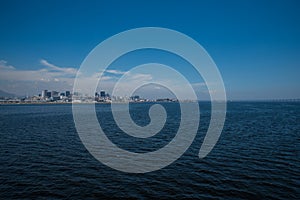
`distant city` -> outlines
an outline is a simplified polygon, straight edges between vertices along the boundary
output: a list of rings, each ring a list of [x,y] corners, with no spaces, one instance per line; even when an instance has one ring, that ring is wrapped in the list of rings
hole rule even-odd
[[[60,103],[116,103],[139,102],[178,102],[178,99],[174,98],[167,98],[149,99],[138,96],[140,95],[128,96],[112,96],[103,90],[100,90],[100,92],[96,92],[93,96],[76,92],[67,91],[63,91],[59,92],[54,90],[42,90],[41,93],[36,95],[19,97],[13,94],[8,93],[0,90],[0,104],[27,104],[25,103],[31,104]],[[300,102],[300,99],[296,98],[294,99],[272,99],[250,100],[227,100],[228,102],[237,101],[275,102]],[[194,101],[187,99],[183,102],[189,102]]]
[[[42,90],[41,94],[31,96],[21,97],[0,97],[0,103],[8,104],[11,103],[110,103],[114,102],[118,103],[127,102],[176,102],[179,100],[170,98],[150,99],[141,98],[141,97],[137,95],[131,96],[111,96],[103,90],[99,92],[95,92],[94,96],[79,93],[79,92],[62,91],[62,92],[46,90]]]

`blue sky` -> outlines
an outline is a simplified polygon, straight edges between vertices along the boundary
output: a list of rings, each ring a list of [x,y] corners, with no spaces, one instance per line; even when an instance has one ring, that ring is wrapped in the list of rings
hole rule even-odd
[[[300,98],[300,65],[300,1],[155,1],[30,1],[0,1],[0,61],[0,89],[8,92],[21,93],[27,88],[29,93],[37,93],[44,87],[63,89],[69,89],[71,83],[66,78],[64,85],[59,84],[59,80],[53,80],[57,76],[67,75],[71,76],[91,50],[102,41],[115,34],[133,28],[152,26],[170,28],[181,32],[193,38],[203,46],[214,60],[220,70],[226,88],[228,99],[257,99]],[[44,76],[45,80],[37,79],[30,82],[33,76]],[[27,85],[33,85],[30,89]]]

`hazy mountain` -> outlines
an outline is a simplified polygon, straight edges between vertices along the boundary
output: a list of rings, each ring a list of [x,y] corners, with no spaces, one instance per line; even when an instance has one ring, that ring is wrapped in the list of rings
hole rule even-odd
[[[13,94],[0,90],[0,97],[14,97],[17,95]]]

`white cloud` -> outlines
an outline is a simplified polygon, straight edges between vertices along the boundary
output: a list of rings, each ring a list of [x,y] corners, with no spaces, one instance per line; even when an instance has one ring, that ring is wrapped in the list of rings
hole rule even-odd
[[[0,80],[17,81],[43,81],[47,82],[54,81],[64,80],[72,78],[76,74],[77,70],[74,68],[65,68],[59,67],[49,63],[45,60],[41,60],[42,65],[43,64],[49,68],[44,68],[36,70],[23,70],[17,69],[14,67],[9,65],[8,66],[6,61],[1,61],[0,64],[0,69],[1,71],[0,76]],[[72,75],[72,77],[69,76]]]
[[[0,89],[17,94],[25,94],[32,95],[40,93],[44,89],[60,91],[71,90],[73,89],[74,80],[75,76],[78,71],[76,68],[69,67],[67,68],[58,66],[51,63],[43,59],[39,62],[45,67],[35,70],[18,69],[10,65],[5,60],[0,60]],[[101,78],[98,86],[97,91],[102,89],[111,94],[120,76],[123,76],[123,80],[116,92],[121,96],[130,95],[131,88],[144,85],[150,82],[159,82],[160,84],[153,87],[146,87],[139,92],[145,91],[143,94],[149,94],[149,96],[153,96],[158,93],[162,95],[166,93],[163,85],[172,86],[172,88],[179,92],[181,96],[189,96],[183,88],[187,88],[186,84],[167,71],[154,71],[152,67],[145,70],[131,70],[130,72],[126,72],[118,70],[108,70],[84,76],[80,73],[80,78],[82,78],[82,88],[87,90],[88,92],[90,88],[94,88],[99,78]],[[200,82],[191,84],[194,90],[200,98],[208,95],[208,91],[205,82]],[[84,93],[86,91],[78,91]]]
[[[152,74],[140,73],[123,72],[123,78],[127,80],[126,81],[122,82],[121,87],[117,88],[118,94],[118,96],[124,96],[129,95],[129,88],[130,88],[135,85],[139,85],[142,83],[149,81],[153,79],[151,75]],[[120,78],[118,78],[114,76],[107,76],[102,74],[101,79],[98,85],[97,90],[103,89],[107,91],[108,93],[112,94],[113,89],[119,79]],[[84,85],[87,89],[88,88],[92,87],[92,84],[89,84],[94,81],[90,78],[87,77],[83,79]]]
[[[45,60],[41,60],[40,63],[45,66],[45,68],[34,70],[18,69],[10,65],[8,65],[6,61],[2,60],[0,62],[0,89],[14,93],[19,94],[23,94],[25,90],[29,95],[38,94],[42,89],[58,90],[62,90],[71,89],[73,85],[75,75],[77,71],[75,68],[65,68],[56,66],[52,64]]]
[[[118,70],[106,70],[105,72],[112,74],[121,75],[125,74],[126,72]]]
[[[53,70],[54,71],[58,71],[63,72],[69,74],[71,74],[75,75],[77,73],[77,69],[73,68],[65,68],[59,67],[48,62],[47,60],[42,59],[41,58],[40,63],[43,65]]]
[[[141,73],[134,73],[126,72],[125,75],[126,80],[130,82],[135,81],[149,81],[153,79],[152,75],[151,74]]]
[[[0,60],[0,70],[12,70],[16,69],[12,66],[7,64],[7,61],[3,60]]]

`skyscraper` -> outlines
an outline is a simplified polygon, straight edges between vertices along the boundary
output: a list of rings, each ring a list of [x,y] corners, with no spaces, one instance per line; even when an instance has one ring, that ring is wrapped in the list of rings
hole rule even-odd
[[[41,96],[43,99],[47,98],[47,93],[48,91],[47,90],[43,90]]]
[[[65,95],[66,93],[66,97],[70,97],[70,91],[66,91]]]
[[[51,92],[51,97],[58,97],[59,93],[60,92],[54,91]]]
[[[46,91],[48,92],[45,94],[47,94],[46,97],[49,98],[51,97],[51,92]]]
[[[100,91],[100,96],[101,98],[105,98],[106,94],[105,96],[105,91],[101,90],[103,91]]]

